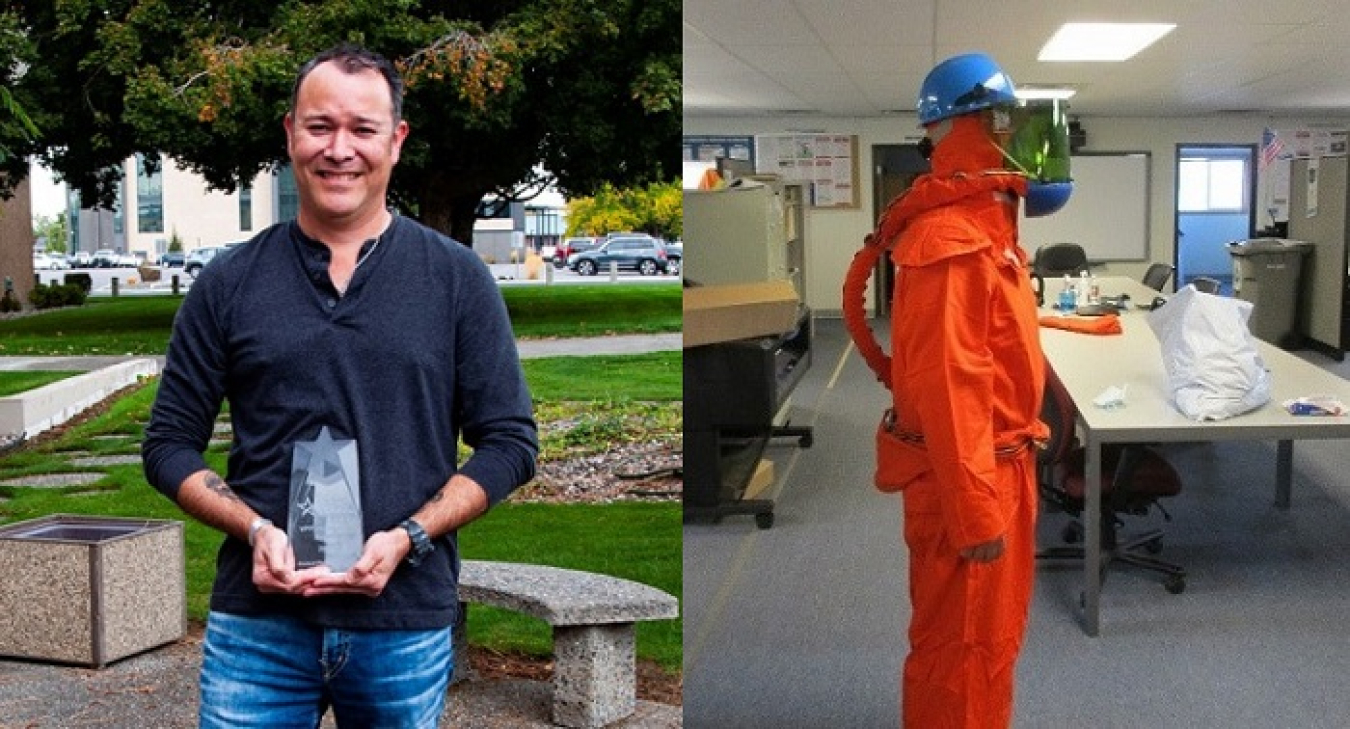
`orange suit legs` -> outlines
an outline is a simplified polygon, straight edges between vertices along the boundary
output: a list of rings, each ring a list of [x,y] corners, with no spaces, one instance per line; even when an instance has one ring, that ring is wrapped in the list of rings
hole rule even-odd
[[[912,483],[904,493],[904,534],[910,555],[910,588],[913,613],[910,626],[910,652],[905,661],[902,685],[902,725],[910,729],[992,729],[1011,726],[1015,666],[1027,623],[1035,565],[1035,526],[1037,507],[1034,448],[998,461],[996,483],[1007,519],[1006,552],[990,564],[965,560],[943,532],[938,491],[944,487],[929,475]]]

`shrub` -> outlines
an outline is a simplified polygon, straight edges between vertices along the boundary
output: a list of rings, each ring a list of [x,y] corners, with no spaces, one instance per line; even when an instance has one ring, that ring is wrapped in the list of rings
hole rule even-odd
[[[40,284],[30,291],[28,298],[37,309],[44,309],[68,306],[78,306],[84,304],[86,297],[86,293],[82,287],[76,284]]]
[[[78,285],[84,292],[87,297],[92,289],[92,276],[87,273],[68,273],[64,275],[63,280],[66,285]]]
[[[23,307],[14,295],[12,290],[6,290],[0,298],[0,313],[9,313],[21,311]]]

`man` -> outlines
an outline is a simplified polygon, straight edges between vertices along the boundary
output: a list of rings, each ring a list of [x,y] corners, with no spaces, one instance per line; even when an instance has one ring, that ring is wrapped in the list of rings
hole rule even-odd
[[[907,727],[1010,727],[1015,663],[1023,637],[1031,595],[1037,503],[1034,442],[1047,434],[1038,418],[1045,371],[1038,336],[1038,319],[1026,257],[1017,240],[1018,199],[1027,198],[1027,215],[1050,213],[1068,199],[1068,183],[1045,183],[1018,160],[1006,171],[1015,97],[1011,79],[987,55],[971,54],[946,60],[928,73],[917,105],[933,167],[887,209],[878,231],[850,270],[845,303],[849,329],[875,371],[893,392],[893,407],[878,438],[878,488],[904,492],[904,539],[909,550],[912,615],[902,685],[903,724]],[[888,247],[897,272],[891,318],[891,355],[885,358],[861,319],[857,282]],[[1022,144],[1027,148],[1067,150],[1067,146]],[[1058,173],[1067,174],[1067,159],[1056,159]],[[1027,125],[1047,134],[1054,124]]]
[[[210,605],[201,676],[201,727],[316,726],[329,705],[343,726],[435,727],[453,663],[451,633],[458,612],[456,531],[533,477],[538,438],[505,307],[490,272],[469,249],[386,208],[388,182],[410,128],[401,117],[402,81],[386,58],[343,45],[312,58],[299,72],[284,127],[301,205],[297,221],[278,224],[215,258],[197,277],[177,317],[142,452],[147,480],[192,516],[224,533]],[[222,401],[228,401],[234,437],[225,478],[211,471],[203,457]],[[461,435],[473,453],[460,465],[456,445]]]

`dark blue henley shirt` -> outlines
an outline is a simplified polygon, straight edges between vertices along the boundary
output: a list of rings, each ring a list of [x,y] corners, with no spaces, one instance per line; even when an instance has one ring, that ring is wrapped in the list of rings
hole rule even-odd
[[[198,274],[177,315],[158,392],[141,451],[148,482],[172,499],[187,476],[207,467],[203,456],[223,401],[228,402],[233,434],[225,479],[237,496],[278,525],[286,525],[293,443],[314,440],[325,425],[334,439],[357,441],[364,534],[393,528],[424,505],[457,470],[482,485],[494,505],[532,477],[538,449],[536,427],[506,308],[489,270],[469,248],[397,214],[380,238],[366,243],[346,294],[340,296],[328,277],[329,249],[304,235],[296,222],[278,224],[218,256]],[[458,554],[453,533],[438,540],[436,551],[418,566],[402,563],[380,597],[334,596],[310,599],[259,594],[251,580],[251,549],[239,539],[226,539],[219,552],[211,608],[231,614],[295,614],[317,625],[340,628],[427,629],[452,625],[457,613]],[[461,438],[473,453],[459,465],[456,444]]]

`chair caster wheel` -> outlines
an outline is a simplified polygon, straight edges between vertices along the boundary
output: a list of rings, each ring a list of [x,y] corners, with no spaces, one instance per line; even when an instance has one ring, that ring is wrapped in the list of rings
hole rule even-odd
[[[1184,592],[1186,585],[1185,578],[1180,576],[1174,576],[1167,579],[1165,583],[1165,589],[1171,594],[1180,594]]]
[[[755,522],[759,529],[768,529],[772,527],[774,522],[774,514],[771,512],[764,512],[755,514]]]
[[[812,447],[814,441],[813,439],[813,435],[808,433],[800,437],[798,443],[800,448],[808,448]]]

